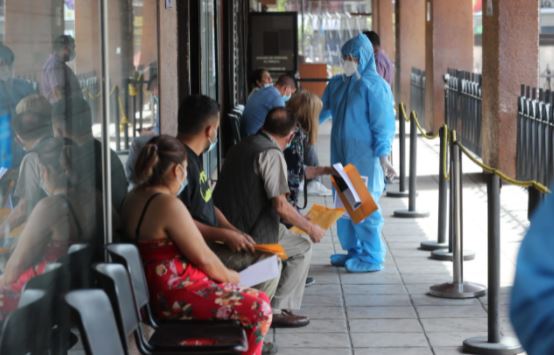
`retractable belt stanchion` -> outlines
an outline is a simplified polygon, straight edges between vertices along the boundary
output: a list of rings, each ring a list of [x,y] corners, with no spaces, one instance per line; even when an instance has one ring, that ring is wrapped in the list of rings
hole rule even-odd
[[[499,302],[500,280],[500,180],[498,176],[494,174],[489,174],[487,187],[488,201],[488,310],[488,337],[477,337],[466,339],[463,343],[463,351],[477,354],[506,355],[517,354],[523,351],[516,338],[504,337],[501,336],[499,326]]]
[[[446,159],[443,158],[447,155],[448,145],[448,128],[444,126],[439,130],[440,142],[439,181],[438,221],[438,232],[437,241],[422,241],[419,248],[422,250],[430,251],[438,249],[445,249],[449,247],[449,245],[446,241],[447,223],[448,201],[448,182],[444,172],[446,171]]]
[[[447,248],[437,248],[431,251],[430,258],[435,260],[444,261],[453,261],[454,257],[453,250],[453,221],[454,219],[452,211],[453,211],[452,204],[454,200],[455,187],[453,185],[452,173],[451,172],[450,187],[449,199],[450,198],[449,226],[450,224],[448,245]],[[464,186],[462,184],[463,172],[461,163],[462,159],[462,153],[456,144],[458,166],[458,170],[460,174],[460,186]],[[469,261],[475,259],[475,252],[470,250],[465,249],[462,252],[463,261]],[[455,159],[453,149],[450,150],[450,165],[452,170]],[[461,227],[462,226],[460,238],[463,240],[463,213],[460,220]],[[463,199],[463,194],[460,194],[461,203]],[[453,132],[453,136],[455,136],[455,132]]]
[[[396,210],[392,216],[400,218],[420,218],[429,217],[429,212],[416,211],[416,190],[417,168],[417,130],[416,119],[414,116],[414,112],[412,112],[410,118],[410,161],[409,184],[409,206],[408,210]]]
[[[440,284],[432,286],[428,294],[432,296],[444,298],[471,298],[484,296],[486,288],[482,285],[463,281],[463,252],[462,229],[462,189],[460,157],[460,151],[456,139],[456,133],[452,131],[451,156],[451,174],[452,198],[450,207],[452,210],[452,233],[453,275],[453,282]]]
[[[399,122],[399,191],[387,191],[386,196],[396,198],[408,197],[409,195],[408,191],[406,191],[406,146],[406,120],[404,116],[404,112],[405,112],[403,104],[399,104],[398,108]]]

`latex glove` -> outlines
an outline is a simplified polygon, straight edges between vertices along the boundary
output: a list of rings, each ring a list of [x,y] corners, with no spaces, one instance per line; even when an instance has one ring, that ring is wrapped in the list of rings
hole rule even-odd
[[[380,157],[380,163],[386,178],[392,181],[393,178],[397,176],[397,174],[390,162],[388,156],[384,156]]]

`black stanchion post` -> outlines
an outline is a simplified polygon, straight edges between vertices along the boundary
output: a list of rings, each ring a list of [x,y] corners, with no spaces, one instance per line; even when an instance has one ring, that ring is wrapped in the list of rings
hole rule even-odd
[[[455,188],[453,184],[454,180],[452,178],[452,172],[451,170],[450,189],[450,204],[449,221],[450,225],[449,234],[448,248],[436,249],[431,252],[430,258],[435,260],[444,261],[453,261],[454,254],[453,249],[454,231],[453,226],[454,220],[452,204],[454,199]],[[475,259],[475,252],[473,251],[464,249],[462,253],[463,261],[469,261]],[[461,162],[463,154],[457,145],[459,167],[460,175],[460,183],[463,176],[463,172]],[[457,163],[451,148],[450,161],[450,165],[451,169]],[[462,214],[460,222],[462,226],[462,233],[461,237],[463,240],[463,216]],[[462,194],[460,195],[461,200],[463,200]]]
[[[508,355],[521,353],[523,350],[517,340],[513,338],[501,336],[499,326],[499,303],[500,281],[500,181],[498,176],[490,173],[487,186],[488,202],[488,337],[475,337],[467,339],[463,342],[463,347],[464,351],[476,354]]]
[[[420,247],[421,250],[431,251],[438,249],[444,249],[449,247],[449,243],[446,242],[447,223],[448,201],[448,182],[446,176],[444,176],[444,172],[446,169],[446,161],[443,159],[448,150],[447,145],[448,133],[447,126],[441,127],[439,132],[440,140],[439,177],[439,190],[438,213],[438,232],[437,241],[427,241],[421,242]]]
[[[125,84],[126,82],[124,93],[125,93],[124,98],[124,111],[127,118],[129,117],[130,107],[129,101],[130,97],[129,92],[129,80],[126,80]],[[128,128],[128,123],[127,123],[124,128],[125,149],[128,150],[130,146]]]
[[[531,185],[528,189],[528,219],[530,220],[534,212],[539,205],[543,198],[543,196],[541,192],[532,186]]]
[[[399,120],[399,191],[387,191],[386,197],[396,197],[394,198],[408,197],[409,195],[407,190],[406,192],[406,133],[404,112],[403,104],[399,104],[398,108]]]
[[[115,126],[115,132],[116,150],[119,151],[121,150],[120,125],[120,109],[118,104],[119,92],[119,87],[116,86],[114,90],[114,98]]]
[[[486,288],[482,285],[463,281],[463,265],[462,214],[463,210],[462,199],[462,178],[459,147],[456,141],[455,131],[453,133],[453,141],[451,147],[452,164],[451,167],[451,177],[453,190],[451,206],[453,217],[453,238],[452,243],[453,265],[453,282],[446,283],[435,285],[430,287],[429,295],[442,298],[456,298],[454,299],[481,297],[485,294]]]
[[[144,94],[143,85],[144,83],[141,77],[137,82],[137,92],[139,104],[139,109],[138,107],[139,113],[139,131],[141,131],[142,133],[143,127],[143,118],[144,98]]]
[[[392,216],[400,218],[420,218],[429,217],[429,212],[416,211],[416,190],[417,168],[417,128],[414,114],[412,111],[410,119],[410,156],[409,189],[409,205],[408,210],[396,210]]]

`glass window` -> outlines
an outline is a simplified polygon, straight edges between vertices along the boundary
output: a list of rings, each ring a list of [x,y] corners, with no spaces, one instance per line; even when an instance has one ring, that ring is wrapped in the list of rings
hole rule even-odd
[[[201,57],[201,88],[202,94],[206,95],[218,100],[217,83],[217,78],[216,27],[216,21],[215,0],[200,0],[200,35]],[[212,178],[217,171],[219,144],[211,151],[205,154],[203,159],[204,165],[204,169],[208,174]]]
[[[113,227],[107,216],[116,216],[128,189],[128,179],[124,168],[128,151],[133,145],[133,139],[146,140],[159,132],[157,66],[157,0],[119,0],[99,1],[77,0],[42,1],[30,0],[0,1],[0,321],[15,308],[24,285],[35,276],[44,272],[50,263],[66,258],[70,245],[84,243],[99,251]],[[109,34],[107,43],[102,43],[102,23]],[[102,18],[101,3],[107,4],[107,18]],[[107,166],[104,156],[110,156],[109,175],[105,174]],[[103,66],[102,58],[104,47],[107,60]],[[88,265],[80,270],[85,273],[90,269]],[[111,197],[105,208],[103,200]]]
[[[73,243],[83,243],[93,246],[101,246],[103,242],[102,167],[101,163],[102,137],[93,129],[101,120],[98,83],[101,79],[99,2],[78,1],[50,2],[24,0],[2,2],[0,7],[3,42],[0,47],[0,273],[0,319],[15,309],[22,287],[36,275],[44,272],[48,264],[63,258]]]

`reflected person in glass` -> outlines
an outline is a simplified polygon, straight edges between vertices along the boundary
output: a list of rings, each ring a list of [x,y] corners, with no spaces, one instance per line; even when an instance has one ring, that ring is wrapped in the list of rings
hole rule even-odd
[[[10,213],[0,226],[0,236],[3,237],[8,234],[13,229],[21,225],[27,218],[37,203],[46,196],[42,187],[42,183],[40,174],[38,152],[42,150],[42,146],[48,138],[52,136],[51,106],[45,98],[37,94],[33,94],[20,101],[16,107],[16,115],[13,122],[13,127],[16,138],[26,152],[27,152],[20,165],[18,178],[15,187],[14,196],[18,201],[15,207]]]
[[[43,182],[42,186],[47,196],[38,202],[32,211],[18,240],[16,248],[10,256],[6,264],[4,272],[0,277],[0,320],[17,307],[20,294],[27,281],[44,272],[48,264],[57,260],[66,253],[70,245],[75,242],[81,243],[90,241],[101,226],[97,218],[102,212],[95,209],[95,196],[91,191],[82,188],[80,170],[72,165],[74,154],[78,154],[76,145],[66,145],[63,140],[48,138],[37,153],[40,164],[39,171]]]

